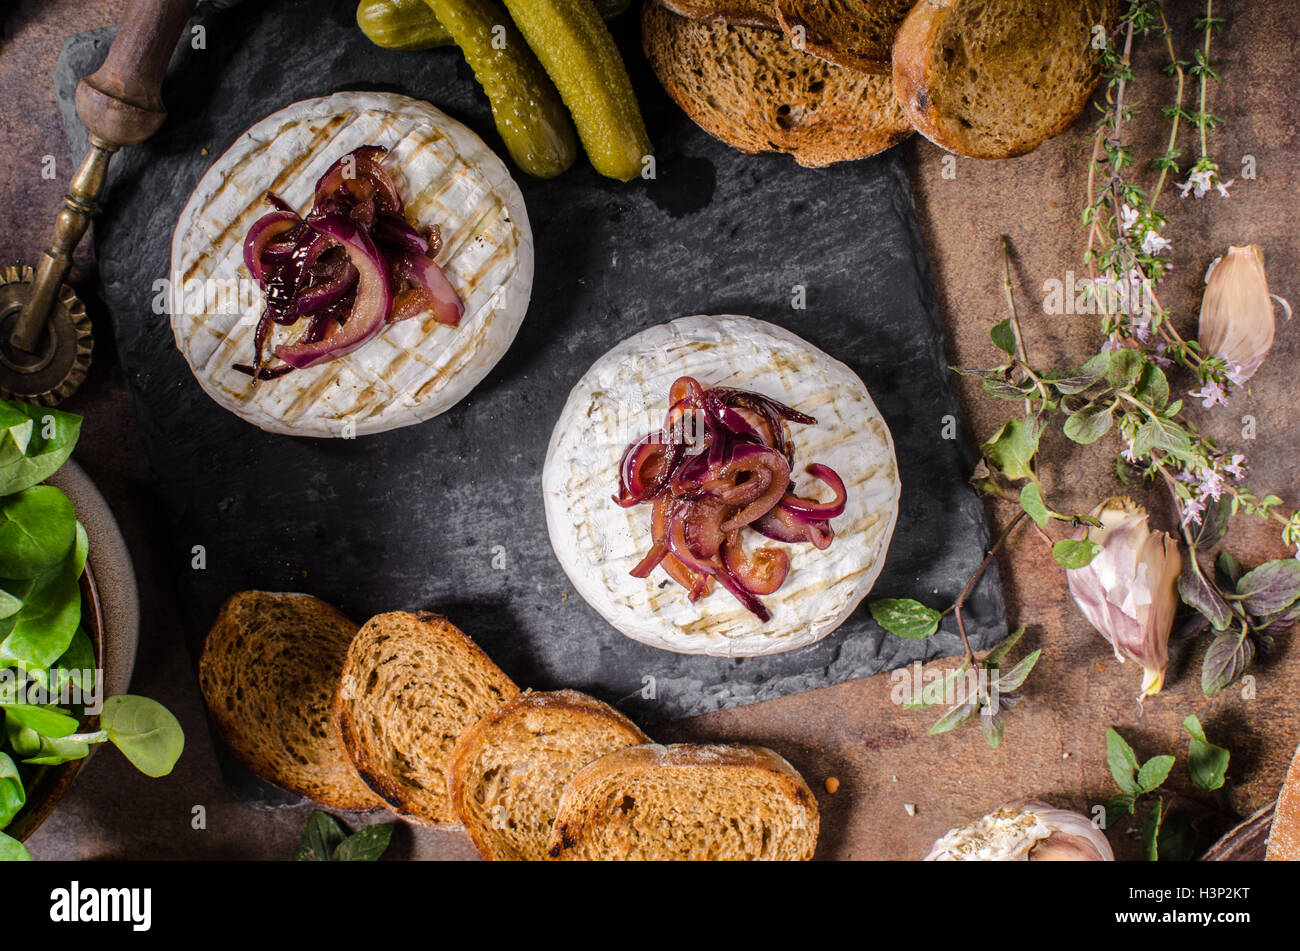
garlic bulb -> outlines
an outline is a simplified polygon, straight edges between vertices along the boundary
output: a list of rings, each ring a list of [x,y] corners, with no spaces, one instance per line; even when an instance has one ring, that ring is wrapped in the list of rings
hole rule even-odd
[[[1139,700],[1161,690],[1168,661],[1168,643],[1178,602],[1177,582],[1182,562],[1176,541],[1166,534],[1149,530],[1146,510],[1128,498],[1113,496],[1090,513],[1102,523],[1087,530],[1087,537],[1101,546],[1101,551],[1088,566],[1066,571],[1068,587],[1084,615],[1111,644],[1118,659],[1134,661],[1144,669]]]
[[[936,841],[925,861],[1114,861],[1113,853],[1105,836],[1092,822],[1078,813],[1052,807],[1040,801],[1029,799],[1008,804],[964,827],[952,830]]]
[[[1237,383],[1245,382],[1254,374],[1272,347],[1275,331],[1273,299],[1269,292],[1261,249],[1254,245],[1230,247],[1224,256],[1216,260],[1207,273],[1199,320],[1198,339],[1207,352],[1224,360],[1230,377]],[[1281,301],[1289,316],[1290,306]]]

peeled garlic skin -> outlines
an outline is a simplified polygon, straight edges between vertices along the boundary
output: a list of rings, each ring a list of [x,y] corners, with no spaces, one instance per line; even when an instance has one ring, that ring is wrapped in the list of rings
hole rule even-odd
[[[1040,801],[1030,799],[1010,803],[964,827],[952,830],[935,842],[925,861],[1113,861],[1113,853],[1105,836],[1091,821],[1077,813],[1052,807]]]
[[[1168,643],[1178,602],[1177,581],[1182,564],[1177,542],[1164,532],[1151,532],[1146,511],[1128,498],[1111,497],[1090,513],[1103,524],[1087,529],[1087,536],[1103,548],[1088,566],[1066,571],[1068,587],[1083,614],[1112,646],[1118,659],[1138,662],[1144,672],[1139,700],[1161,690],[1168,661]],[[1084,538],[1085,530],[1081,529],[1075,537]]]
[[[1244,382],[1254,374],[1272,347],[1275,331],[1275,319],[1264,268],[1262,251],[1257,245],[1230,246],[1226,254],[1219,259],[1208,274],[1200,312],[1198,339],[1208,352],[1223,359],[1239,382]]]
[[[1090,839],[1057,831],[1047,838],[1038,842],[1030,852],[1028,857],[1030,861],[1104,861],[1096,846]]]

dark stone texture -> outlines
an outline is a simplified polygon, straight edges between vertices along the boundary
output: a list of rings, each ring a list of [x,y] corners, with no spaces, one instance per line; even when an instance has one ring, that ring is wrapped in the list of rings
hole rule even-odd
[[[360,619],[385,609],[422,608],[443,612],[475,638],[521,686],[586,689],[650,724],[799,692],[958,651],[954,632],[910,643],[883,634],[863,607],[837,632],[813,647],[773,657],[730,660],[668,654],[623,638],[572,593],[547,540],[538,481],[547,439],[570,387],[612,344],[648,326],[691,313],[744,313],[784,325],[853,367],[862,376],[894,433],[904,490],[899,523],[876,594],[921,597],[939,607],[950,601],[982,556],[987,537],[980,504],[964,482],[971,463],[961,439],[943,440],[944,417],[957,415],[937,308],[907,179],[896,150],[874,159],[823,171],[801,170],[785,157],[744,157],[703,134],[663,95],[639,52],[634,17],[616,26],[657,148],[657,180],[624,185],[599,178],[584,162],[550,183],[519,177],[536,237],[537,271],[530,312],[510,353],[469,397],[445,415],[421,425],[351,441],[297,439],[263,433],[215,405],[202,393],[174,344],[166,317],[152,313],[153,282],[167,275],[171,227],[199,177],[246,127],[290,102],[346,89],[393,90],[429,100],[500,148],[486,103],[454,50],[399,54],[373,48],[354,27],[349,5],[284,2],[205,4],[194,22],[206,27],[206,50],[181,47],[164,91],[171,117],[154,140],[119,155],[95,239],[103,287],[156,486],[169,507],[190,646],[197,648],[223,597],[240,588],[310,591]],[[55,82],[77,156],[84,152],[84,134],[69,109],[74,82],[103,59],[108,30],[73,37],[60,60]],[[1005,633],[1001,593],[992,572],[975,592],[968,614],[979,647]],[[789,306],[796,283],[807,288],[807,310]],[[639,696],[646,675],[658,681],[655,701]],[[206,569],[190,569],[195,544],[206,549]],[[497,544],[506,551],[506,570],[490,567]],[[310,34],[309,45],[284,39]]]

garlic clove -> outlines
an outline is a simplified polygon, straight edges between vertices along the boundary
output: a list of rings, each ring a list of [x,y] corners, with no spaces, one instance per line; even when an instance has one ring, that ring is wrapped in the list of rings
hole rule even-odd
[[[1178,604],[1177,580],[1182,564],[1177,542],[1165,533],[1150,530],[1146,510],[1126,497],[1111,497],[1091,512],[1102,524],[1087,531],[1089,537],[1103,549],[1088,566],[1066,571],[1068,587],[1082,613],[1111,645],[1119,660],[1133,660],[1144,670],[1139,699],[1160,691],[1168,661],[1168,642]],[[1083,538],[1086,530],[1080,529],[1075,538]]]
[[[966,826],[950,831],[935,842],[925,861],[1080,861],[1113,861],[1113,853],[1105,836],[1090,820],[1075,812],[1055,808],[1036,800],[1022,800],[1007,804]]]
[[[1198,339],[1208,352],[1224,360],[1234,381],[1240,383],[1253,376],[1272,347],[1275,331],[1273,300],[1269,292],[1261,249],[1255,245],[1229,247],[1225,255],[1216,261],[1207,274],[1199,320]]]

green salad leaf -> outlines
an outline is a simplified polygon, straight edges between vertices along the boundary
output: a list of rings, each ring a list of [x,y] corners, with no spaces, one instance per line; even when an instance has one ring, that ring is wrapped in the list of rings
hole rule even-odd
[[[154,778],[165,776],[171,772],[183,751],[185,739],[183,729],[174,715],[161,704],[151,699],[133,695],[116,695],[106,700],[100,719],[101,729],[112,743],[144,774]]]
[[[48,668],[34,668],[27,671],[27,676],[49,693],[60,697],[68,685],[75,686],[84,698],[94,689],[95,684],[86,678],[96,676],[97,666],[93,644],[84,630],[79,626],[67,650]]]
[[[31,861],[31,857],[22,843],[0,831],[0,861]]]
[[[0,752],[0,829],[6,828],[26,802],[26,797],[23,783],[13,759],[5,753]]]
[[[82,421],[80,416],[45,407],[0,400],[0,495],[12,495],[39,484],[56,472],[70,456],[78,440]]]
[[[14,723],[35,731],[44,737],[59,738],[75,733],[80,722],[75,718],[52,707],[15,703],[17,704],[0,704],[0,708],[4,711],[7,724]]]
[[[34,578],[58,566],[73,546],[77,536],[77,523],[71,502],[61,490],[52,486],[40,485],[0,499],[0,577],[19,579]]]

